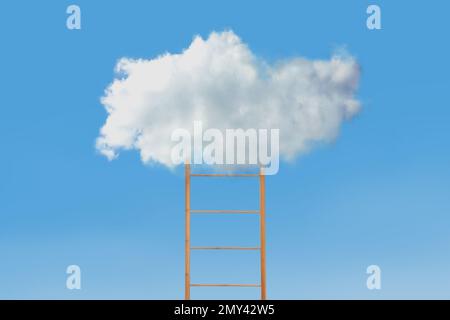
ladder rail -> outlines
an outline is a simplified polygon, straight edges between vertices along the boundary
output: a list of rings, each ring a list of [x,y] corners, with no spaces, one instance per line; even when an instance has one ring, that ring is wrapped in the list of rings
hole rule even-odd
[[[186,164],[185,167],[185,299],[188,300],[190,299],[190,289],[191,285],[190,280],[190,246],[191,248],[190,239],[190,175],[191,177],[190,168],[190,164]]]
[[[261,245],[260,256],[261,260],[260,264],[261,272],[260,270],[261,282],[261,300],[266,300],[266,240],[265,217],[265,176],[262,167],[260,170],[260,178],[259,176],[260,184],[260,247]]]

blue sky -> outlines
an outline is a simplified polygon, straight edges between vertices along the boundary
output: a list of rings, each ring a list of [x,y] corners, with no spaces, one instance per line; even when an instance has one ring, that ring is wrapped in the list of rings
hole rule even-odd
[[[313,59],[327,59],[335,48],[345,45],[363,67],[358,96],[363,105],[362,112],[350,122],[345,123],[338,139],[333,143],[321,146],[293,163],[282,163],[279,174],[267,178],[267,251],[268,297],[275,299],[350,298],[364,299],[421,298],[450,298],[450,140],[448,99],[450,46],[446,38],[449,4],[443,1],[405,3],[389,1],[263,1],[257,2],[228,1],[214,3],[203,1],[79,1],[74,2],[82,9],[82,31],[68,31],[65,26],[67,1],[50,2],[16,1],[2,4],[0,23],[2,65],[0,135],[2,150],[0,160],[0,298],[36,298],[89,299],[93,298],[182,299],[184,279],[184,178],[182,170],[172,172],[160,166],[143,166],[137,152],[123,152],[118,160],[109,162],[95,151],[95,140],[107,114],[98,100],[112,79],[114,65],[120,57],[151,58],[163,52],[178,52],[189,45],[195,34],[206,36],[212,31],[231,29],[247,43],[254,53],[270,61],[301,55]],[[258,258],[251,253],[206,253],[195,253],[192,259],[193,281],[257,281]],[[219,244],[252,245],[257,238],[257,222],[248,217],[231,221],[229,217],[198,217],[193,223],[195,245],[210,245],[214,238]],[[238,209],[257,205],[256,185],[246,181],[235,183],[198,181],[193,192],[193,203],[208,207],[232,206],[220,196],[224,191]],[[256,289],[215,289],[193,288],[192,298],[259,298]],[[370,31],[366,28],[366,7],[373,2],[382,8],[382,30]],[[82,268],[82,290],[66,290],[66,266],[76,264]],[[371,291],[366,288],[366,267],[372,264],[380,265],[382,272],[382,289]]]

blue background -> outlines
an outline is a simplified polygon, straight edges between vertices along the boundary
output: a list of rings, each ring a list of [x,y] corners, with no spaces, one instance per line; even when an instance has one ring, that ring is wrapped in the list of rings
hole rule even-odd
[[[450,142],[448,13],[450,5],[447,1],[176,1],[76,1],[82,10],[82,30],[70,31],[66,27],[68,1],[3,1],[0,12],[1,69],[0,120],[0,298],[124,299],[182,299],[184,291],[184,180],[182,168],[173,173],[163,167],[141,165],[137,152],[123,152],[117,161],[109,162],[95,151],[94,141],[107,115],[99,100],[114,75],[113,68],[120,57],[150,58],[167,51],[175,53],[187,47],[196,33],[206,37],[210,32],[231,29],[246,42],[254,53],[270,61],[301,55],[311,59],[328,59],[335,48],[345,45],[363,67],[359,96],[364,110],[352,121],[345,124],[337,142],[316,149],[293,163],[282,163],[279,174],[267,178],[267,251],[268,297],[274,299],[349,298],[367,299],[416,298],[450,298]],[[258,257],[255,252],[195,252],[192,258],[193,282],[258,282]],[[193,245],[256,245],[259,224],[252,217],[197,217],[193,221]],[[234,182],[201,180],[194,183],[193,208],[254,208],[257,204],[257,185],[255,181]],[[258,288],[193,288],[192,298],[259,298]],[[382,30],[372,32],[366,28],[366,7],[374,2],[382,8]],[[76,264],[82,268],[82,290],[66,290],[66,266]],[[366,286],[366,267],[372,264],[380,265],[382,272],[382,289],[370,291]]]

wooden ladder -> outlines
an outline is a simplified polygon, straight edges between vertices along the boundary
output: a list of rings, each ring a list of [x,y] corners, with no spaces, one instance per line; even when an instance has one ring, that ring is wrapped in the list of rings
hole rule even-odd
[[[261,300],[266,300],[266,248],[265,215],[265,176],[263,172],[263,168],[259,168],[259,173],[253,174],[238,173],[220,174],[195,174],[191,173],[191,168],[190,164],[185,164],[185,299],[189,301],[190,295],[191,287],[261,287]],[[190,266],[191,250],[260,250],[260,273],[261,279],[259,284],[205,284],[191,283]],[[225,247],[220,247],[216,246],[212,247],[192,247],[190,239],[190,224],[191,214],[259,214],[260,220],[260,247],[237,247],[233,246]],[[193,210],[190,206],[191,184],[191,177],[248,177],[259,178],[259,210]]]

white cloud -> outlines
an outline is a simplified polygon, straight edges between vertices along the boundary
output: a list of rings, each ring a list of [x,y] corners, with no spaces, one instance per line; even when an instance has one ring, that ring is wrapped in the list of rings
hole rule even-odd
[[[172,131],[177,128],[191,129],[194,121],[201,120],[206,128],[280,128],[280,155],[286,159],[292,159],[310,149],[316,142],[331,141],[336,137],[343,121],[350,118],[360,110],[360,102],[354,97],[358,83],[360,70],[355,60],[350,55],[335,55],[329,60],[311,60],[299,57],[270,64],[254,55],[243,41],[231,31],[213,33],[205,40],[197,36],[187,49],[179,54],[165,54],[153,59],[121,59],[116,66],[117,77],[107,89],[101,101],[109,114],[97,140],[97,149],[110,159],[115,158],[121,149],[139,149],[143,163],[157,162],[171,167]]]

